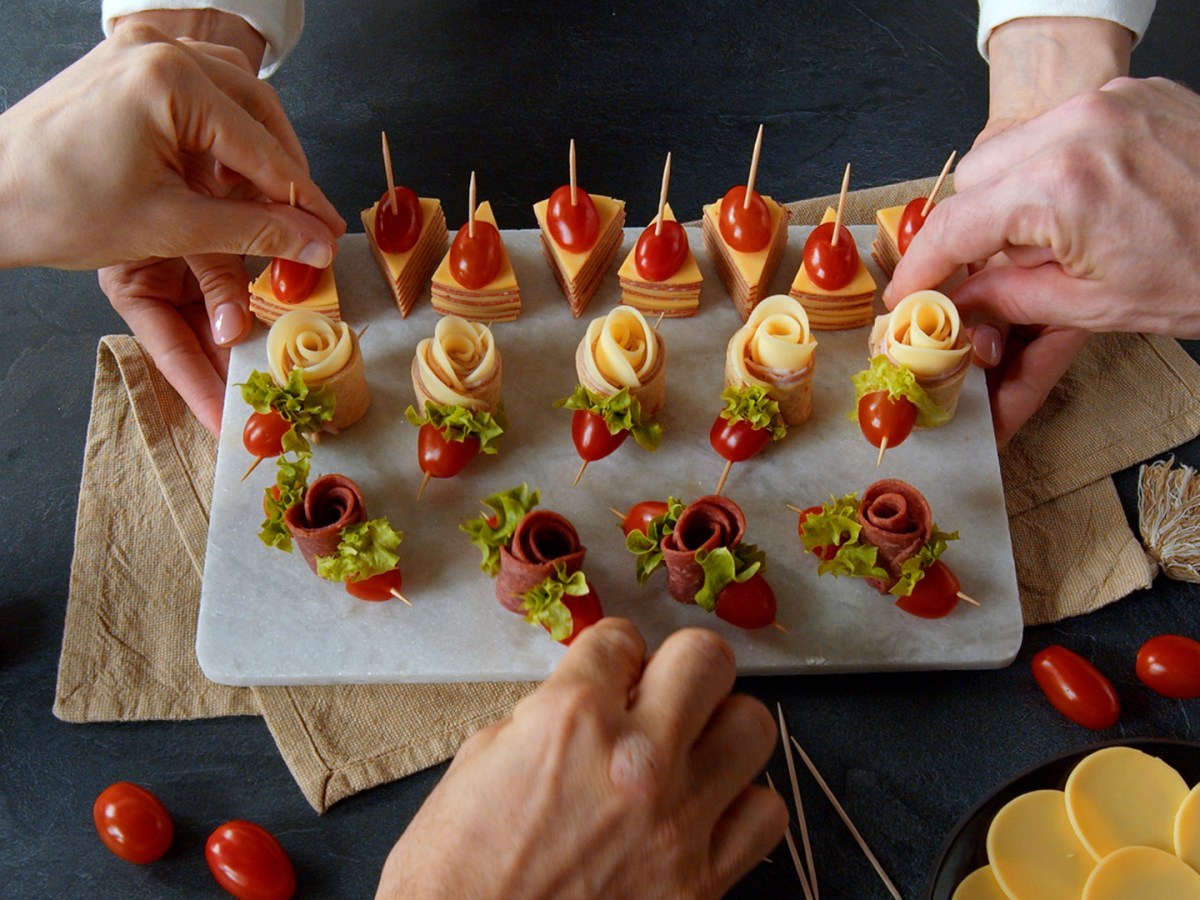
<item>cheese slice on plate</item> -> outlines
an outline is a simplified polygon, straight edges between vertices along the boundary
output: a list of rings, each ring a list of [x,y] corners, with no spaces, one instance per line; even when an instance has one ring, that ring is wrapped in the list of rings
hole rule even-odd
[[[1005,805],[995,816],[989,828],[986,842],[988,859],[997,882],[1008,896],[1015,898],[1036,898],[1040,900],[1077,900],[1096,863],[1075,832],[1067,815],[1064,792],[1055,790],[1040,790],[1018,796]]]
[[[1200,783],[1188,793],[1178,810],[1174,826],[1174,852],[1181,859],[1200,871]]]
[[[997,882],[990,866],[985,865],[968,875],[958,886],[952,896],[951,900],[1009,900],[1007,896]]]
[[[471,290],[458,283],[451,274],[449,250],[444,256],[432,279],[432,303],[436,311],[444,315],[456,315],[471,321],[513,321],[520,315],[521,301],[518,283],[507,251],[501,241],[501,266],[492,282],[477,290]],[[489,202],[485,201],[476,208],[475,219],[497,225]]]
[[[690,246],[684,264],[669,278],[660,282],[647,282],[639,274],[635,263],[636,241],[618,271],[619,282],[622,288],[622,303],[654,316],[661,314],[668,318],[693,316],[698,310],[702,276]],[[664,210],[664,221],[677,221],[670,205],[666,204]]]
[[[340,306],[332,266],[323,270],[311,295],[305,300],[299,303],[287,303],[276,298],[271,283],[271,264],[268,264],[260,274],[249,286],[251,312],[265,325],[269,327],[280,317],[287,312],[299,309],[321,313],[334,321],[340,321]]]
[[[1081,895],[1081,900],[1200,900],[1200,873],[1171,854],[1155,848],[1142,846],[1129,846],[1111,853],[1099,863],[1088,878]]]

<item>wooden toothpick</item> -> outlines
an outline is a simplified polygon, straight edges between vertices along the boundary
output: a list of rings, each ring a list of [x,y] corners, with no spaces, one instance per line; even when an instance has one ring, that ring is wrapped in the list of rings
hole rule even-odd
[[[771,622],[769,627],[775,628],[778,631],[784,634],[790,634],[790,631],[786,627],[776,620],[776,621]]]
[[[803,807],[799,791],[794,762],[788,742],[789,734],[782,710],[781,704],[777,703],[777,710],[781,737],[785,750],[785,757],[791,782],[794,802],[796,808],[797,820],[801,830],[801,834],[814,900],[819,900],[819,889]]]
[[[956,151],[952,151],[943,168],[921,211],[921,218],[924,219],[928,214],[935,201],[936,196],[943,185],[947,177],[956,155]]]
[[[805,896],[807,900],[814,900],[812,892],[809,886],[804,867],[792,836],[789,816],[789,824],[785,832],[785,838]],[[778,793],[769,773],[765,773],[770,788]]]
[[[475,172],[472,170],[469,188],[468,232],[468,236],[473,240],[475,236],[475,218],[476,196],[476,179]]]
[[[960,591],[955,595],[961,600],[977,607],[981,607],[981,603],[963,592]]]
[[[429,473],[425,473],[423,478],[419,486],[416,496],[416,500],[419,501],[430,480],[431,477]]]
[[[887,438],[885,434],[881,439],[878,456],[877,457],[876,467],[879,468],[887,448]]]
[[[786,508],[791,511],[797,514],[801,514],[806,511],[792,504],[786,504]]]
[[[261,456],[257,456],[241,478],[240,481],[245,481],[249,476],[257,467],[261,463],[265,457]]]
[[[851,168],[851,164],[847,163],[845,170],[835,217],[834,227],[831,245],[836,247],[838,240],[843,216],[844,206],[848,190]]]
[[[733,465],[733,460],[727,460],[715,489],[714,492],[715,495],[720,495]]]
[[[655,236],[660,235],[664,216],[670,175],[671,163],[671,153],[668,152],[663,172],[658,211],[655,228]]]
[[[577,181],[575,139],[571,139],[569,147],[569,167],[570,189],[570,201],[572,208],[577,204]]]
[[[394,589],[389,592],[393,597],[399,600],[411,608],[413,607],[413,604],[397,590]]]
[[[755,142],[746,188],[743,206],[744,210],[749,208],[756,179],[756,175],[761,151],[763,132],[763,125],[760,124]]]
[[[381,142],[382,152],[389,197],[389,208],[394,216],[397,212],[397,206],[395,186],[390,151],[388,140],[385,131],[381,131]]]
[[[626,515],[622,513],[614,507],[610,507],[609,510],[623,523]]]
[[[588,465],[588,460],[584,460],[577,473],[572,483],[572,487],[577,486],[582,477],[583,474]]]

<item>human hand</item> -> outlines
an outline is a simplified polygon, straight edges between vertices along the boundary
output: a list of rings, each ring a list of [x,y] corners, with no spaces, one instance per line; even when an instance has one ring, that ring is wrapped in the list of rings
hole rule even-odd
[[[463,745],[452,765],[394,847],[384,867],[377,897],[553,896],[558,897],[719,896],[778,843],[787,824],[786,806],[775,792],[749,782],[768,760],[777,736],[771,715],[757,699],[729,694],[735,675],[733,653],[716,633],[695,628],[677,632],[644,664],[645,642],[628,621],[606,618],[579,635],[548,682],[517,706],[511,718],[481,731]]]

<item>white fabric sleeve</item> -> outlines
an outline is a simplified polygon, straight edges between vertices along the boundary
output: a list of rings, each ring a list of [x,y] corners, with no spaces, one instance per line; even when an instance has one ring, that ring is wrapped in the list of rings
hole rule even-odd
[[[259,76],[265,78],[275,71],[298,42],[304,23],[304,0],[103,0],[102,7],[103,32],[107,36],[111,35],[115,19],[126,15],[151,10],[170,10],[213,9],[239,16],[263,36],[266,45]]]
[[[1133,33],[1135,46],[1141,38],[1149,24],[1157,0],[979,0],[980,10],[977,37],[978,50],[988,60],[987,43],[992,31],[1001,25],[1014,19],[1028,17],[1085,17],[1107,20],[1122,25]]]

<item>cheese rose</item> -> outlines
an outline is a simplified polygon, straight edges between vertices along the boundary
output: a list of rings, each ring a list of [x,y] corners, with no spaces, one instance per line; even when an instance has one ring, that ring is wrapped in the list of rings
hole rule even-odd
[[[326,428],[336,432],[354,423],[365,414],[371,403],[363,362],[356,335],[346,322],[334,322],[322,314],[309,310],[292,310],[279,317],[271,326],[267,339],[268,364],[272,378],[281,387],[285,386],[293,370],[299,370],[305,383],[312,388],[330,387],[335,398],[334,414]]]
[[[576,367],[580,384],[599,397],[609,397],[624,388],[639,401],[643,416],[650,421],[661,409],[665,400],[665,344],[639,311],[631,307],[617,307],[604,316],[592,321],[576,351]]]
[[[490,329],[484,324],[470,322],[457,316],[447,315],[437,323],[433,337],[424,339],[418,343],[411,371],[418,409],[424,411],[426,401],[449,407],[460,406],[468,410],[495,413],[499,406],[501,383],[501,358]]]
[[[794,425],[806,421],[811,415],[811,395],[817,343],[812,335],[806,312],[800,302],[787,295],[774,295],[763,300],[752,310],[747,323],[734,334],[727,345],[725,364],[725,385],[731,387],[744,388],[757,386],[766,390],[769,397],[778,403],[784,423]]]

